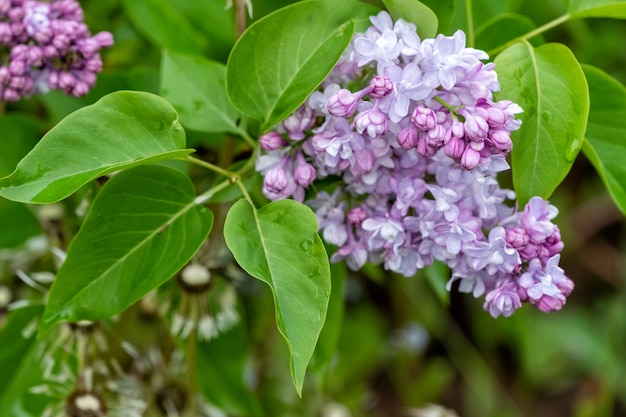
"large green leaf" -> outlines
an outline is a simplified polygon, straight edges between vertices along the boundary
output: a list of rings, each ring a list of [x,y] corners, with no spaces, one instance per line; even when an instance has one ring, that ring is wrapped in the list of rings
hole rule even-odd
[[[281,9],[252,24],[238,41],[232,51],[227,64],[227,91],[232,102],[241,113],[262,121],[262,130],[267,130],[295,111],[328,74],[349,43],[355,30],[355,21],[376,13],[377,8],[352,0],[311,0],[297,3]]]
[[[617,18],[626,19],[626,1],[604,0],[570,0],[568,12],[572,18],[595,17]]]
[[[198,56],[188,56],[166,51],[163,55],[162,68],[161,95],[171,103],[178,113],[181,121],[186,127],[205,132],[238,132],[237,119],[239,114],[230,102],[226,93],[225,82],[226,70],[223,64],[207,60]]]
[[[212,226],[213,216],[210,211],[194,203],[195,194],[193,185],[186,175],[174,169],[155,165],[146,165],[127,170],[111,178],[97,196],[80,230],[70,245],[67,256],[50,290],[49,299],[40,328],[40,333],[44,333],[59,321],[97,320],[104,319],[120,312],[174,275],[194,254],[206,238]]]
[[[245,328],[241,322],[228,330],[220,334],[212,340],[198,343],[197,370],[200,389],[208,401],[227,413],[233,415],[257,416],[262,415],[260,404],[244,381],[244,373],[248,359],[248,344],[246,339]]]
[[[534,196],[548,198],[567,174],[582,146],[589,109],[589,95],[585,78],[579,63],[569,49],[561,44],[546,44],[534,49],[528,42],[521,42],[513,45],[502,52],[495,60],[501,86],[501,92],[497,97],[511,100],[519,104],[525,111],[520,115],[523,122],[521,128],[513,133],[512,137],[514,144],[512,156],[513,182],[521,206]]]
[[[416,24],[418,33],[421,38],[434,38],[437,34],[438,20],[434,12],[424,4],[417,0],[384,0],[382,1],[394,20],[401,18],[405,20]]]
[[[626,88],[616,80],[599,69],[585,64],[583,68],[589,85],[590,97],[590,109],[585,142],[583,151],[599,173],[615,202],[622,212],[626,214],[626,156],[626,103]]]
[[[167,0],[124,0],[122,3],[127,14],[139,31],[157,46],[189,54],[202,54],[207,45],[207,39],[198,34],[186,18]]]
[[[152,94],[140,92],[122,91],[107,95],[94,104],[74,112],[63,120],[45,135],[29,154],[25,156],[11,175],[0,180],[0,196],[16,201],[36,203],[51,203],[65,198],[93,179],[108,173],[135,165],[171,158],[178,158],[189,154],[192,150],[185,150],[185,133],[178,121],[176,112],[164,99]]]
[[[292,200],[282,200],[271,203],[258,210],[242,198],[228,212],[224,227],[224,235],[228,246],[237,261],[246,272],[269,285],[274,295],[277,325],[289,348],[291,355],[291,371],[296,390],[301,394],[306,369],[312,355],[326,317],[331,289],[330,270],[326,252],[322,242],[317,233],[318,224],[314,215],[310,208]]]

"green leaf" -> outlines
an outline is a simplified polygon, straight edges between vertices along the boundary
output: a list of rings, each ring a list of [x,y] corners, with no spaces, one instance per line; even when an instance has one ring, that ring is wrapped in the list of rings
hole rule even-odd
[[[536,27],[533,21],[526,16],[506,13],[495,17],[484,24],[476,32],[475,44],[477,48],[488,51],[498,48],[517,38],[522,36],[531,31]],[[538,46],[544,43],[542,36],[535,36],[529,40],[533,46]]]
[[[186,175],[174,169],[155,165],[146,165],[127,170],[111,178],[97,196],[80,230],[71,243],[66,258],[50,290],[49,299],[40,328],[40,333],[44,333],[57,323],[63,321],[100,320],[121,312],[149,292],[173,276],[194,254],[206,238],[212,226],[213,216],[210,211],[194,203],[195,196],[193,184]]]
[[[166,0],[123,0],[123,5],[127,15],[141,33],[157,46],[183,53],[202,55],[207,45],[207,40],[197,33],[193,27],[181,13]]]
[[[237,125],[239,114],[230,102],[226,93],[225,82],[226,70],[223,64],[207,60],[198,56],[193,57],[165,51],[163,55],[162,68],[161,95],[171,103],[178,113],[182,124],[192,129],[205,132],[229,132],[236,133],[240,130]]]
[[[603,17],[608,18],[615,18],[626,19],[626,1],[604,0],[570,0],[568,12],[571,18]]]
[[[9,313],[9,319],[0,332],[0,361],[0,369],[2,369],[2,378],[0,378],[0,397],[1,399],[10,382],[23,364],[23,361],[27,352],[35,341],[36,329],[33,325],[43,310],[43,306],[38,305],[34,305],[14,310]]]
[[[391,15],[394,20],[401,18],[408,22],[416,23],[418,35],[422,38],[434,38],[437,34],[438,20],[434,12],[428,7],[418,0],[383,0],[384,5]]]
[[[626,214],[626,166],[624,162],[626,155],[626,101],[626,88],[615,79],[599,69],[585,64],[583,68],[589,85],[590,97],[590,109],[585,142],[583,146],[583,151],[597,170],[618,207]]]
[[[94,104],[74,112],[63,120],[45,135],[29,154],[25,156],[11,175],[0,180],[0,196],[16,201],[36,203],[52,203],[69,196],[91,180],[108,173],[140,164],[187,156],[192,150],[185,150],[185,135],[174,109],[163,99],[150,93],[123,91],[107,95]]]
[[[197,370],[200,389],[209,402],[229,414],[234,415],[257,416],[262,415],[260,404],[244,381],[244,373],[248,356],[248,345],[244,327],[241,322],[227,331],[222,333],[215,338],[209,341],[198,343]]]
[[[30,118],[22,116],[5,115],[0,118],[0,132],[2,132],[2,152],[0,152],[0,176],[5,176],[11,173],[17,164],[37,143],[41,134],[41,127],[36,121]]]
[[[525,112],[519,116],[523,122],[521,128],[512,134],[513,143],[512,158],[513,180],[518,199],[521,207],[533,196],[548,198],[568,173],[582,145],[589,108],[589,95],[585,78],[580,65],[570,50],[562,44],[546,44],[534,49],[528,42],[521,42],[513,45],[502,52],[495,60],[501,87],[500,99],[509,99],[519,104]]]
[[[347,276],[347,268],[345,263],[341,262],[331,264],[332,290],[329,302],[327,317],[312,358],[311,361],[311,368],[320,375],[322,384],[324,383],[324,374],[328,372],[333,359],[336,354],[337,346],[343,322],[344,310],[344,299]]]
[[[301,395],[305,372],[312,355],[326,317],[331,289],[330,270],[326,252],[322,242],[317,233],[318,225],[315,216],[309,207],[291,200],[282,200],[273,202],[258,210],[243,198],[233,205],[226,217],[224,228],[224,235],[227,245],[237,261],[246,272],[269,285],[273,293],[275,304],[277,325],[289,348],[291,355],[291,373],[297,391]]]
[[[454,30],[450,30],[452,20],[457,11],[458,6],[457,4],[458,0],[422,0],[422,4],[423,3],[433,11],[436,15],[438,19],[438,32],[443,33],[454,32]]]
[[[32,211],[25,205],[0,198],[0,248],[14,248],[23,244],[27,239],[36,235],[42,233],[40,225]]]
[[[364,19],[378,9],[353,0],[311,0],[296,3],[270,14],[250,26],[236,44],[230,55],[227,66],[227,91],[232,102],[241,113],[262,121],[261,130],[266,131],[295,111],[318,86],[329,73],[349,43],[355,30],[355,19]]]

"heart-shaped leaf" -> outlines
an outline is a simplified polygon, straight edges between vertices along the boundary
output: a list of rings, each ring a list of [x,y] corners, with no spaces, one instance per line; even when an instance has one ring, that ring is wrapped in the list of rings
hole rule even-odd
[[[434,38],[437,34],[438,20],[434,12],[424,4],[417,0],[382,0],[394,20],[401,18],[408,22],[416,24],[418,34],[422,38]]]
[[[568,11],[571,18],[601,17],[610,18],[617,18],[626,19],[626,1],[604,0],[570,0]]]
[[[277,325],[289,348],[291,355],[291,372],[296,389],[301,395],[306,368],[311,358],[326,317],[331,290],[330,269],[327,255],[322,242],[317,233],[318,226],[316,218],[309,207],[291,200],[282,200],[273,202],[258,210],[243,198],[233,205],[226,217],[224,228],[224,234],[227,245],[242,268],[252,276],[268,284],[273,292],[275,304]]]
[[[232,102],[240,112],[262,122],[261,130],[265,131],[294,112],[326,77],[349,43],[355,30],[355,20],[365,20],[368,15],[376,14],[377,8],[352,0],[310,0],[296,3],[268,15],[251,25],[237,42],[230,55],[227,66],[227,91]]]
[[[66,258],[50,290],[49,298],[39,331],[44,333],[57,323],[63,321],[100,320],[121,312],[149,292],[170,278],[190,259],[207,237],[213,222],[213,216],[210,211],[194,203],[195,194],[192,182],[186,175],[174,169],[155,165],[146,165],[127,170],[111,178],[97,196],[80,230],[71,243]]]
[[[111,172],[136,165],[167,159],[184,157],[193,151],[185,149],[185,133],[178,121],[176,112],[169,103],[156,95],[140,92],[122,91],[107,95],[94,104],[72,113],[47,133],[31,151],[21,160],[16,169],[11,175],[0,180],[0,196],[16,201],[35,203],[51,203],[65,198],[93,179]]]
[[[521,128],[513,133],[512,165],[514,185],[521,207],[533,196],[548,198],[568,173],[582,145],[589,109],[589,95],[585,78],[580,65],[570,50],[562,44],[546,44],[536,48],[524,41],[515,44],[503,51],[495,60],[501,87],[499,98],[512,100],[523,108]]]
[[[237,122],[239,114],[230,102],[226,93],[225,81],[226,73],[225,65],[196,56],[189,56],[167,51],[163,54],[162,67],[161,95],[171,103],[178,113],[181,121],[185,126],[195,130],[206,132],[224,132],[239,133]]]
[[[589,85],[590,97],[590,109],[585,142],[583,150],[598,172],[618,207],[626,214],[626,166],[623,161],[626,154],[626,117],[626,88],[616,80],[599,69],[585,64],[583,68]]]

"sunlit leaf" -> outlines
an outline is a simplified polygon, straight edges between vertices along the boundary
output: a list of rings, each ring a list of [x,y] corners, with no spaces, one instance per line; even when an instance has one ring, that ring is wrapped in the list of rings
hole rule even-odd
[[[626,151],[626,88],[616,80],[599,69],[585,64],[583,68],[589,85],[590,97],[590,109],[585,142],[582,150],[597,170],[618,207],[626,214],[626,165],[624,161]]]
[[[146,165],[127,170],[111,178],[97,196],[79,232],[70,245],[67,256],[50,290],[49,299],[40,328],[40,333],[44,333],[60,321],[99,320],[119,313],[170,278],[190,259],[206,238],[212,226],[213,216],[210,211],[194,203],[195,194],[193,185],[186,175],[174,169],[155,165]]]
[[[562,44],[546,44],[536,48],[525,41],[513,45],[502,52],[495,60],[501,87],[500,99],[509,99],[519,104],[525,111],[519,116],[523,122],[521,128],[513,133],[512,165],[514,186],[521,205],[525,204],[533,196],[548,198],[567,174],[582,146],[589,108],[589,95],[585,78],[580,65],[570,50]]]
[[[65,198],[93,179],[108,173],[140,164],[185,156],[192,150],[185,150],[185,133],[177,119],[176,111],[164,99],[148,93],[123,91],[107,95],[94,104],[74,112],[64,119],[44,136],[29,154],[25,156],[11,175],[0,180],[0,196],[16,201],[38,203],[51,203]]]
[[[243,199],[234,204],[227,215],[224,227],[224,235],[228,246],[237,261],[247,273],[269,285],[274,295],[277,325],[289,348],[291,355],[291,371],[296,390],[301,394],[305,373],[326,318],[331,286],[330,271],[327,254],[317,231],[318,226],[315,216],[310,208],[292,200],[282,200],[271,203],[258,210],[247,201]]]
[[[227,91],[232,102],[240,112],[262,122],[261,130],[267,130],[294,112],[329,73],[350,41],[355,29],[355,20],[365,20],[370,15],[375,14],[377,9],[353,0],[313,0],[296,3],[281,9],[252,24],[238,41],[232,51],[227,64]]]
[[[437,32],[438,22],[437,17],[431,9],[418,0],[382,0],[394,20],[401,18],[405,20],[416,24],[418,34],[422,38],[432,38],[436,36]]]
[[[226,70],[223,64],[207,60],[198,56],[188,56],[166,51],[163,55],[162,68],[161,95],[171,103],[178,113],[182,124],[192,129],[205,132],[238,132],[237,119],[239,114],[229,101],[225,87],[225,78]]]
[[[604,0],[570,0],[568,12],[572,18],[595,17],[617,18],[624,19],[626,18],[626,1]]]
[[[124,0],[122,3],[127,14],[139,31],[157,46],[184,53],[195,54],[202,54],[206,46],[207,40],[198,34],[193,27],[182,14],[167,0]]]

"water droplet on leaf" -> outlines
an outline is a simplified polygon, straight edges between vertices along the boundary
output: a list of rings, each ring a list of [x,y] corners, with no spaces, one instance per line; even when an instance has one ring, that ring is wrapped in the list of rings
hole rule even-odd
[[[541,113],[541,117],[544,122],[548,122],[551,120],[552,114],[550,111],[544,111]]]
[[[304,241],[299,245],[300,249],[306,252],[308,252],[310,248],[311,245],[309,241]]]
[[[581,143],[580,139],[576,138],[574,138],[570,143],[566,150],[565,151],[565,155],[566,159],[570,162],[573,162],[577,156],[579,152],[581,147]]]

